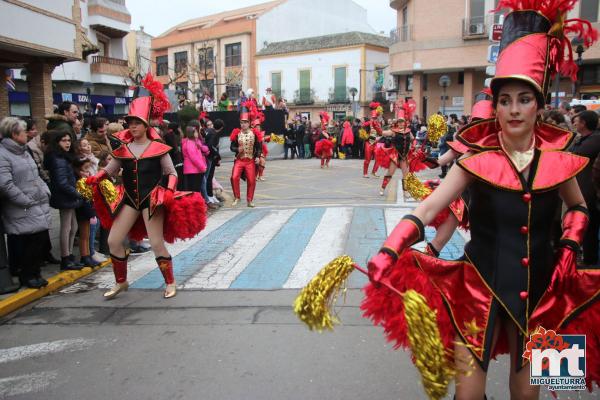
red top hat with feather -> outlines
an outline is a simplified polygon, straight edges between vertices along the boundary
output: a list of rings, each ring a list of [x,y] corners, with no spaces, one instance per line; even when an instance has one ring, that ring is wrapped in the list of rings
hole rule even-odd
[[[169,110],[171,106],[167,97],[164,92],[162,83],[153,79],[153,74],[149,73],[143,78],[142,86],[149,92],[150,96],[138,97],[131,102],[129,108],[129,112],[125,119],[127,121],[134,119],[140,121],[148,127],[147,134],[151,140],[155,140],[160,139],[160,135],[150,125],[150,120],[155,120],[162,122],[164,113]],[[115,135],[119,139],[126,142],[130,142],[133,138],[127,129]]]
[[[492,118],[494,114],[493,104],[492,99],[492,93],[489,88],[485,88],[476,95],[471,111],[471,121],[475,121],[475,120]]]
[[[514,79],[525,81],[535,89],[538,105],[544,106],[551,76],[558,72],[576,81],[578,68],[573,59],[573,50],[567,34],[575,34],[581,38],[585,46],[589,47],[597,40],[598,35],[589,22],[579,19],[566,19],[567,12],[573,9],[578,0],[500,0],[496,11],[507,9],[511,10],[504,20],[500,51],[496,66],[496,76],[492,79],[491,86],[492,94],[496,97],[503,81]]]

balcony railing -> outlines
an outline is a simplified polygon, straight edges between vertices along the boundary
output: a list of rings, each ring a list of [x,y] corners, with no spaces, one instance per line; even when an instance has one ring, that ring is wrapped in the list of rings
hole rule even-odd
[[[350,99],[348,93],[347,87],[345,86],[341,86],[330,89],[329,94],[329,103],[334,104],[339,104],[350,103]]]
[[[92,59],[92,64],[96,64],[100,63],[122,66],[128,67],[128,61],[126,60],[113,58],[102,56],[93,56]]]
[[[294,103],[297,105],[305,105],[314,104],[314,90],[310,89],[301,89],[296,91],[295,92],[294,99]]]
[[[114,75],[123,77],[128,76],[128,61],[126,60],[113,58],[102,56],[92,56],[91,71],[92,73]]]
[[[474,39],[481,38],[488,36],[492,24],[498,23],[501,14],[489,14],[489,15],[466,18],[462,20],[462,30],[463,38],[467,39],[472,38]]]
[[[412,35],[413,31],[413,25],[405,25],[399,27],[396,29],[390,31],[390,36],[392,43],[405,42],[412,41],[413,39]]]

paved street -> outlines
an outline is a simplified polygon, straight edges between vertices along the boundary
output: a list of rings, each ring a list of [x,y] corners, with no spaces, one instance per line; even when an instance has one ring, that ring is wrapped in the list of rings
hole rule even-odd
[[[210,215],[206,229],[195,239],[170,245],[179,292],[175,299],[162,300],[163,281],[150,252],[131,259],[129,270],[130,290],[111,302],[102,300],[102,292],[114,282],[111,270],[105,268],[5,319],[0,338],[0,398],[29,399],[374,399],[425,399],[416,370],[406,352],[391,350],[380,329],[361,317],[359,306],[366,278],[355,271],[350,279],[346,301],[340,300],[339,314],[343,323],[332,333],[320,334],[308,331],[293,314],[291,305],[298,291],[329,259],[347,253],[364,266],[400,218],[417,204],[403,199],[396,179],[382,198],[378,193],[380,179],[362,179],[362,160],[333,160],[331,169],[320,170],[318,160],[272,160],[267,163],[266,181],[258,183],[255,209],[245,208],[245,200],[236,208],[225,207]],[[488,399],[508,399],[507,358],[491,362]],[[458,231],[441,254],[446,258],[458,258],[469,235]],[[224,163],[216,175],[228,192],[231,163]],[[599,398],[577,392],[568,396],[560,393],[559,398]],[[426,177],[434,177],[437,171],[425,171]],[[553,398],[546,391],[541,398]]]

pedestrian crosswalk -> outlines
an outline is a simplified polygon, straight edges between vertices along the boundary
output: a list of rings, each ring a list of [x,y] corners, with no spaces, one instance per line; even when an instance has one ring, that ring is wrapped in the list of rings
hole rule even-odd
[[[168,247],[174,261],[174,274],[180,289],[247,289],[268,290],[285,288],[294,289],[302,287],[331,259],[343,254],[349,254],[359,265],[364,265],[376,253],[387,236],[403,216],[412,210],[412,204],[402,203],[397,206],[327,207],[290,208],[286,209],[224,210],[211,216],[204,231],[193,240],[178,242]],[[163,279],[155,264],[154,255],[150,252],[129,261],[128,279],[133,289],[157,289],[163,287]],[[457,231],[440,255],[444,258],[453,259],[460,257],[468,235]],[[107,288],[114,283],[110,269],[87,278],[98,286]],[[356,272],[349,278],[348,287],[362,287],[367,281],[364,275]],[[431,228],[426,228],[426,237],[431,238],[436,232]],[[425,243],[419,243],[416,248],[423,249]]]

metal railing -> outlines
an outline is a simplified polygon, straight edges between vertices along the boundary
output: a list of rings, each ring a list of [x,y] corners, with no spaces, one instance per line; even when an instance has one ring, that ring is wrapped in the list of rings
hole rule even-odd
[[[122,66],[128,67],[128,61],[126,60],[119,59],[102,56],[92,56],[92,64],[108,64]]]
[[[390,38],[392,43],[405,42],[412,41],[413,39],[412,35],[413,31],[413,25],[405,25],[399,27],[396,29],[390,31]]]
[[[329,94],[329,103],[337,104],[344,103],[350,103],[350,99],[348,93],[347,87],[345,86],[339,86],[334,88],[330,89]]]
[[[314,91],[311,89],[302,89],[295,91],[294,99],[294,103],[297,105],[302,105],[313,104],[314,102]]]

